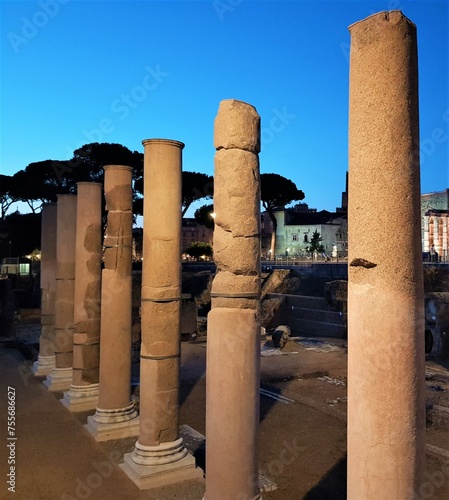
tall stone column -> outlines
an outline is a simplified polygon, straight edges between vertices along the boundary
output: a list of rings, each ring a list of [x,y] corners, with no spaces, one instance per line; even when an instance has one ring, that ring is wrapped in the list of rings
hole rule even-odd
[[[217,272],[212,285],[212,309],[208,316],[207,339],[206,416],[206,500],[246,498],[251,500],[260,498],[258,483],[258,443],[260,368],[260,331],[259,316],[260,282],[260,186],[259,178],[260,118],[254,107],[238,100],[223,100],[220,105],[215,122],[214,144],[216,149],[214,181],[214,198],[215,224],[213,243]]]
[[[142,338],[140,368],[140,433],[133,453],[126,454],[122,468],[139,487],[143,489],[201,476],[203,472],[195,469],[195,459],[187,451],[179,434],[179,383],[180,349],[181,277],[181,194],[182,182],[181,175],[183,142],[161,139],[144,140],[144,211],[141,322]]]
[[[423,252],[429,252],[430,247],[429,242],[429,216],[425,215],[423,219],[424,219],[423,226]]]
[[[349,253],[348,320],[348,498],[354,500],[389,499],[404,500],[413,498],[424,478],[425,463],[424,332],[424,307],[420,223],[420,190],[417,53],[416,28],[399,10],[375,14],[351,26],[349,134]]]
[[[133,222],[132,203],[132,167],[117,165],[104,166],[104,189],[108,214],[106,232],[104,240],[104,268],[102,272],[101,297],[100,358],[99,383],[99,400],[95,415],[88,417],[87,430],[93,434],[97,441],[138,435],[138,417],[131,398],[131,339],[132,317],[132,226]]]
[[[101,273],[102,251],[101,220],[102,214],[102,185],[98,183],[86,182],[79,182],[77,186],[77,213],[75,281],[74,295],[75,299],[74,318],[75,330],[73,340],[73,376],[70,390],[63,395],[62,403],[72,411],[81,411],[95,409],[98,403],[99,383],[99,359],[100,313]]]
[[[72,379],[73,342],[74,322],[74,297],[75,263],[76,223],[76,213],[77,199],[75,195],[62,194],[58,196],[56,238],[57,236],[56,257],[57,261],[56,268],[55,324],[55,367],[44,382],[50,391],[63,391],[69,389]]]
[[[57,205],[53,203],[51,204],[44,204],[42,208],[41,237],[41,260],[40,277],[41,299],[41,332],[39,344],[39,354],[38,359],[33,366],[33,371],[36,376],[45,376],[49,375],[55,366],[54,339],[55,303],[55,285],[56,263],[56,235]]]

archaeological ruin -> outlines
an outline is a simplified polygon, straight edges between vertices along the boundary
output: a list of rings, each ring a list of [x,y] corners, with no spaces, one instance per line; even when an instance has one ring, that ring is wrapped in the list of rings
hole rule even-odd
[[[322,474],[324,482],[344,477],[347,497],[352,500],[428,498],[421,493],[426,471],[426,355],[439,359],[449,354],[449,270],[441,260],[423,261],[423,251],[449,254],[448,190],[438,194],[438,204],[420,196],[417,27],[399,11],[379,12],[350,26],[349,119],[349,177],[341,209],[331,216],[330,240],[348,241],[347,261],[308,262],[298,271],[296,264],[261,263],[261,195],[260,186],[261,118],[254,106],[233,98],[220,101],[214,124],[213,262],[190,262],[192,273],[185,272],[182,261],[182,161],[185,144],[176,140],[157,138],[142,140],[144,155],[143,240],[141,267],[133,267],[133,169],[130,165],[104,164],[104,182],[78,182],[76,194],[59,194],[57,203],[43,204],[40,281],[41,303],[39,353],[33,367],[33,380],[45,394],[61,394],[60,405],[69,417],[82,419],[90,443],[118,453],[119,474],[141,490],[164,487],[195,479],[203,486],[205,500],[255,500],[280,487],[288,456],[292,483],[310,479],[297,463],[316,449],[302,442],[304,415],[289,437],[261,466],[260,425],[276,402],[322,413],[315,434],[328,432],[323,427],[333,416],[343,424],[346,457]],[[205,437],[190,427],[188,443],[182,413],[202,376],[205,380]],[[182,339],[204,352],[205,368],[194,375],[182,401]],[[305,356],[313,352],[321,361],[331,351],[336,365],[347,354],[347,372],[338,379],[330,377],[327,371],[311,369]],[[267,370],[274,391],[261,388],[261,364],[271,356],[278,359]],[[302,393],[316,379],[320,380],[324,400],[318,403]],[[304,385],[283,395],[280,383]],[[260,394],[272,398],[263,415]],[[301,366],[301,376],[286,369]],[[273,427],[284,427],[291,414]],[[335,345],[325,344],[318,339],[336,340]],[[291,341],[304,350],[288,349]]]

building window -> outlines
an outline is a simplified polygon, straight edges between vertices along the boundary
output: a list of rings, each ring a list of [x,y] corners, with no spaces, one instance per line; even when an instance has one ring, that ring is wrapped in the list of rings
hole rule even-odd
[[[308,241],[308,235],[306,234],[304,234],[304,242],[307,243]]]
[[[298,234],[292,234],[292,241],[298,241]]]
[[[19,274],[22,275],[28,275],[29,273],[30,268],[30,264],[28,263],[20,263],[19,266]]]

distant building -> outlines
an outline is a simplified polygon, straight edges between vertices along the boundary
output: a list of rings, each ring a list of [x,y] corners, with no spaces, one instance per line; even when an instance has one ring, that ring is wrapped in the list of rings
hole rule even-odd
[[[317,231],[322,239],[321,242],[327,255],[332,256],[337,250],[339,256],[347,256],[348,227],[347,220],[348,198],[348,173],[346,173],[346,185],[341,197],[341,206],[336,208],[335,213],[324,210],[319,211],[315,208],[309,208],[307,203],[301,202],[290,208],[279,208],[275,213],[277,223],[275,255],[291,255],[292,256],[303,255],[310,244],[313,233]],[[268,214],[264,212],[261,218],[262,256],[269,258],[269,253],[273,224]]]
[[[208,243],[212,245],[213,239],[213,229],[210,229],[200,224],[193,218],[182,218],[182,235],[181,246],[183,252],[190,246],[192,242],[204,242]]]
[[[192,242],[205,242],[212,245],[213,237],[213,229],[210,229],[200,224],[193,218],[182,218],[181,246],[182,254],[190,246]],[[133,228],[133,259],[138,261],[142,260],[143,234],[143,228]]]
[[[439,192],[428,193],[421,195],[422,240],[422,249],[424,253],[429,254],[430,261],[430,254],[436,253],[437,259],[445,262],[449,260],[449,188]]]
[[[330,256],[333,251],[338,251],[340,255],[347,253],[347,216],[345,212],[330,212],[325,210],[319,211],[315,209],[308,209],[307,204],[301,204],[290,209],[278,210],[275,214],[277,220],[276,243],[275,255],[301,255],[306,252],[306,248],[310,245],[313,233],[317,231],[322,239],[321,243],[324,247],[324,251]]]

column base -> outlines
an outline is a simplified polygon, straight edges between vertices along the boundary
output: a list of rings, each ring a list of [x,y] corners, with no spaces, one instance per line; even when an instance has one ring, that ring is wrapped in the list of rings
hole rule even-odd
[[[122,409],[108,410],[97,408],[96,414],[87,418],[88,423],[84,426],[89,433],[94,437],[96,441],[104,441],[129,437],[137,437],[139,434],[139,418],[132,402],[130,405]]]
[[[54,368],[52,371],[42,383],[51,391],[57,392],[61,392],[65,391],[69,389],[72,381],[72,374],[73,370],[72,367],[67,368]]]
[[[37,361],[33,365],[32,369],[34,376],[39,377],[48,375],[52,372],[55,367],[55,355],[49,356],[43,356],[39,355]]]
[[[137,441],[135,451],[124,455],[124,463],[119,466],[136,485],[141,490],[149,489],[173,484],[179,482],[189,480],[203,480],[203,472],[200,468],[196,467],[195,458],[189,454],[182,444],[182,438],[170,443],[163,443],[158,446],[143,446]]]
[[[92,410],[97,408],[99,396],[99,383],[91,384],[84,386],[71,385],[69,391],[65,392],[63,397],[60,402],[72,412]]]

